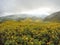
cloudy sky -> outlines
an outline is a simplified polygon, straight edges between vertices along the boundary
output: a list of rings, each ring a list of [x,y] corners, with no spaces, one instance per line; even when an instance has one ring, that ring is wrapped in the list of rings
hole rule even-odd
[[[16,13],[21,14],[21,13],[24,14],[35,14],[39,15],[43,14],[47,14],[47,15],[56,11],[60,11],[60,0],[0,0],[0,16],[4,15],[13,14],[18,14]]]

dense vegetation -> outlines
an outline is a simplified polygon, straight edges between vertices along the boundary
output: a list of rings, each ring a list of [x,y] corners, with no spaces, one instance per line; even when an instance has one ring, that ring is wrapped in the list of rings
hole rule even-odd
[[[30,20],[25,20],[21,21],[17,22],[19,21],[6,21],[0,24],[0,45],[60,45],[60,23],[55,23],[51,22],[45,23],[47,22],[42,22],[38,20],[34,21]]]

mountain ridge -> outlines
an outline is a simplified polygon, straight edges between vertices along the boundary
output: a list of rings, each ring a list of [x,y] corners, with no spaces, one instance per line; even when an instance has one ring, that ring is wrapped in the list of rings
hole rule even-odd
[[[44,21],[49,21],[56,22],[60,22],[60,11],[56,12],[55,12],[45,18]]]
[[[11,15],[0,17],[0,21],[12,20],[17,20],[15,21],[19,20],[23,20],[29,18],[33,20],[40,19],[41,19],[39,16],[39,18],[35,16],[24,14],[20,14],[18,15]]]
[[[3,16],[3,17],[0,17],[0,21],[5,21],[5,20],[16,20],[17,21],[17,20],[23,20],[29,18],[33,20],[42,20],[42,21],[49,21],[50,22],[52,21],[52,22],[60,22],[60,11],[57,12],[55,12],[51,14],[49,16],[42,15],[42,17],[40,16],[37,17],[38,16],[28,15],[28,14],[14,14],[14,15]],[[43,17],[43,18],[42,18]]]

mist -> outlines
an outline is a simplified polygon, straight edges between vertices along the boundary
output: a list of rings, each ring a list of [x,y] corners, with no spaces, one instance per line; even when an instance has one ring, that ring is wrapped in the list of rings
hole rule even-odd
[[[32,15],[37,15],[37,16],[43,15],[43,14],[48,15],[54,12],[60,11],[60,0],[0,0],[0,16],[6,16],[6,15],[10,15],[10,14],[32,14]],[[42,13],[44,13],[42,14]],[[43,10],[44,9],[44,10]],[[47,11],[46,10],[47,10]],[[34,14],[35,13],[35,14]]]

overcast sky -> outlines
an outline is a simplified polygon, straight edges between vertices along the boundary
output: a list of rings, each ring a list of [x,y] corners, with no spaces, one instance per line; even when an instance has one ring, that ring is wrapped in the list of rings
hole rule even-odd
[[[30,11],[34,10],[37,9],[35,10],[42,8],[49,8],[50,9],[50,13],[57,11],[60,11],[60,0],[0,0],[0,15],[4,15],[5,13],[5,15],[9,13],[18,13],[19,11],[19,13],[27,11],[27,12]]]

